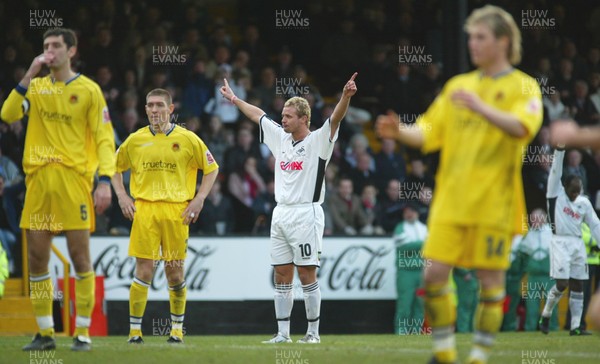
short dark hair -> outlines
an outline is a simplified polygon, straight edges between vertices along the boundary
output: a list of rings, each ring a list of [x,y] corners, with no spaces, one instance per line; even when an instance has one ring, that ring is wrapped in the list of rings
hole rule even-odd
[[[172,103],[172,99],[171,95],[167,90],[159,88],[157,88],[152,90],[148,93],[146,97],[146,102],[150,96],[161,96],[165,99],[167,106],[171,105]]]
[[[48,36],[62,36],[65,43],[67,45],[67,49],[77,45],[77,37],[74,31],[70,29],[64,28],[53,28],[46,31],[43,36],[44,41]]]
[[[577,175],[573,174],[570,174],[566,176],[564,180],[564,187],[568,187],[571,183],[574,180],[582,182],[581,178]]]

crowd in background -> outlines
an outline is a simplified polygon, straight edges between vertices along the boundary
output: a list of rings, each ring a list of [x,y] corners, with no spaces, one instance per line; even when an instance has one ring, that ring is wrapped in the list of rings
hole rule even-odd
[[[278,121],[285,99],[296,95],[306,97],[312,108],[311,128],[318,128],[331,113],[346,79],[356,70],[358,90],[344,123],[325,179],[328,191],[325,205],[327,235],[391,235],[403,218],[403,208],[410,204],[425,223],[435,188],[436,155],[423,155],[389,140],[378,140],[372,131],[376,115],[392,110],[412,124],[437,95],[449,75],[443,68],[443,8],[441,0],[417,1],[311,1],[295,5],[277,2],[209,1],[166,2],[145,0],[107,0],[52,3],[53,17],[78,33],[79,45],[73,64],[76,70],[94,79],[104,92],[118,144],[147,122],[144,109],[145,94],[152,88],[165,88],[171,92],[176,106],[172,121],[200,135],[220,165],[220,177],[207,199],[199,221],[191,227],[191,234],[268,234],[271,214],[275,205],[273,184],[274,158],[258,140],[257,127],[217,93],[225,77],[238,97],[263,109],[272,118]],[[525,154],[523,175],[529,211],[545,205],[545,194],[552,149],[549,144],[548,125],[555,119],[569,117],[586,126],[600,123],[600,7],[567,7],[556,1],[528,1],[517,3],[497,1],[514,15],[523,32],[524,58],[520,68],[537,78],[544,96],[544,126]],[[32,9],[45,8],[33,0],[0,5],[0,18],[5,30],[0,37],[0,102],[4,100],[23,76],[35,56],[41,53],[43,29],[31,26]],[[24,191],[22,162],[24,137],[27,125],[27,117],[20,122],[0,125],[0,237],[7,246],[17,245],[19,207]],[[586,194],[600,206],[600,153],[583,150],[568,151],[565,174],[574,173],[582,177]],[[115,198],[110,210],[97,218],[97,234],[128,235],[131,224],[122,215]],[[520,23],[523,10],[545,9],[553,27],[527,27]],[[401,62],[401,52],[421,52],[427,62]],[[284,27],[283,18],[300,20]],[[301,13],[281,13],[290,9],[301,9]],[[471,1],[470,8],[482,5],[481,1]]]

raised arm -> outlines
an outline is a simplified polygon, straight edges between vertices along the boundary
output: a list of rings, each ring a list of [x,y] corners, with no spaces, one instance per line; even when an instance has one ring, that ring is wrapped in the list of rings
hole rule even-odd
[[[331,130],[330,139],[333,139],[338,128],[348,109],[351,97],[357,92],[357,88],[354,80],[359,73],[355,72],[344,86],[342,95],[339,101],[335,107],[333,112],[330,118],[331,124]]]
[[[254,122],[258,124],[261,117],[266,114],[263,110],[240,99],[236,97],[225,78],[224,81],[224,85],[220,89],[222,96],[228,100],[233,104],[238,107],[241,112],[247,117]]]
[[[1,115],[2,120],[8,123],[11,123],[22,119],[22,118],[28,111],[29,105],[25,98],[26,93],[31,81],[40,71],[43,65],[52,61],[55,57],[50,55],[46,56],[42,54],[34,58],[29,68],[22,79],[15,88],[9,95],[2,106]]]
[[[554,156],[551,168],[548,179],[547,194],[547,198],[554,198],[558,197],[558,194],[561,187],[561,180],[563,165],[564,156],[565,152],[564,149],[556,147],[558,148],[554,152]]]

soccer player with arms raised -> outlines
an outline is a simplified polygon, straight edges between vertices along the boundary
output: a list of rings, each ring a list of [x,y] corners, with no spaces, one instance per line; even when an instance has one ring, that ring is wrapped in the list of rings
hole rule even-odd
[[[53,313],[53,287],[48,267],[53,234],[65,232],[69,253],[76,272],[75,292],[77,313],[72,351],[87,351],[91,349],[89,330],[94,305],[95,277],[90,260],[89,245],[90,231],[95,230],[94,204],[97,213],[101,213],[109,206],[111,199],[110,181],[115,171],[114,151],[115,147],[113,130],[105,100],[99,86],[87,77],[71,70],[71,60],[77,50],[77,37],[71,29],[55,28],[45,32],[43,39],[44,53],[34,59],[24,77],[8,97],[2,108],[1,117],[6,123],[21,120],[25,114],[29,115],[23,162],[27,189],[20,227],[26,230],[30,276],[30,295],[34,312],[40,331],[23,350],[46,350],[55,348]],[[42,78],[34,78],[40,71],[43,65],[49,66],[50,74]],[[92,199],[93,180],[97,171],[99,175],[99,182]]]
[[[324,214],[321,205],[324,201],[325,187],[324,180],[325,170],[332,155],[334,144],[337,139],[340,123],[346,113],[351,97],[358,91],[354,80],[358,73],[354,73],[343,89],[343,93],[330,118],[326,120],[321,128],[311,132],[309,128],[311,115],[310,107],[306,99],[299,97],[293,97],[286,101],[282,113],[282,125],[278,124],[267,116],[263,110],[241,100],[234,95],[226,80],[220,90],[223,97],[234,104],[251,120],[260,126],[260,140],[268,146],[276,159],[275,178],[275,199],[278,205],[274,208],[271,229],[271,260],[274,268],[275,298],[275,311],[278,324],[278,333],[271,339],[263,343],[290,343],[290,318],[293,302],[292,284],[296,265],[303,291],[308,323],[307,334],[297,342],[313,344],[320,343],[319,327],[321,295],[315,269],[319,267],[324,227]]]
[[[419,148],[426,153],[441,151],[440,162],[436,177],[436,186],[429,217],[429,235],[424,245],[424,256],[432,261],[424,270],[426,316],[432,328],[434,354],[431,363],[453,363],[458,360],[454,332],[456,313],[453,308],[448,283],[449,274],[454,266],[476,269],[481,288],[479,305],[476,312],[473,344],[467,363],[486,363],[502,322],[505,291],[505,272],[509,265],[510,246],[513,235],[521,232],[521,218],[526,213],[521,175],[522,155],[529,142],[536,134],[542,122],[542,104],[540,91],[534,79],[512,67],[521,61],[521,34],[511,15],[500,8],[489,5],[473,11],[465,23],[471,60],[478,69],[451,78],[429,108],[418,121],[416,127],[409,127],[399,121],[397,115],[380,116],[377,121],[378,134],[384,138],[394,138],[411,147]]]
[[[554,143],[565,145],[568,147],[591,147],[596,149],[600,148],[600,127],[596,126],[592,127],[580,127],[572,120],[559,120],[561,121],[556,121],[551,124],[551,138]],[[600,289],[591,298],[588,309],[588,314],[592,323],[597,329],[600,328]]]
[[[550,276],[557,282],[549,291],[539,324],[540,330],[545,334],[549,334],[549,322],[554,308],[560,300],[565,289],[569,286],[569,308],[571,312],[570,335],[573,336],[590,334],[580,328],[580,324],[583,308],[583,281],[588,279],[587,254],[585,244],[582,239],[581,226],[582,222],[586,222],[595,240],[600,242],[600,222],[589,199],[581,195],[582,189],[582,181],[577,175],[569,175],[565,177],[564,188],[561,182],[564,156],[565,152],[564,145],[559,145],[554,153],[554,157],[548,180],[547,200],[548,204],[548,214],[550,218],[553,234],[550,251]]]
[[[186,255],[190,223],[197,221],[205,200],[218,175],[218,165],[204,143],[196,134],[172,123],[170,118],[175,108],[170,93],[163,89],[153,89],[147,94],[145,108],[150,125],[135,132],[126,139],[117,151],[117,170],[112,183],[124,216],[133,221],[128,254],[136,258],[135,275],[130,290],[130,330],[128,342],[134,344],[143,344],[141,325],[147,301],[148,289],[152,280],[155,266],[162,259],[169,287],[171,322],[169,342],[175,344],[183,343],[183,325],[187,291],[184,276],[184,262]],[[123,184],[122,172],[131,169],[131,195],[135,198],[135,202],[128,195]],[[203,171],[202,182],[196,194],[196,181],[198,169]]]

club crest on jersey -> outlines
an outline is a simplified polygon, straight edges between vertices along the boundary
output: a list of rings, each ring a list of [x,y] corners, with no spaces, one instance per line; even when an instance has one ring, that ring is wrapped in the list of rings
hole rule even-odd
[[[179,151],[180,149],[180,147],[178,143],[173,143],[172,148],[173,151]]]
[[[296,154],[299,156],[304,156],[306,155],[306,151],[305,146],[302,146],[298,151],[297,149]]]
[[[281,170],[288,171],[298,171],[303,170],[303,161],[299,161],[283,162],[284,161],[280,162],[280,166]]]
[[[78,96],[74,94],[72,94],[69,99],[69,102],[72,104],[74,104],[78,102]]]

